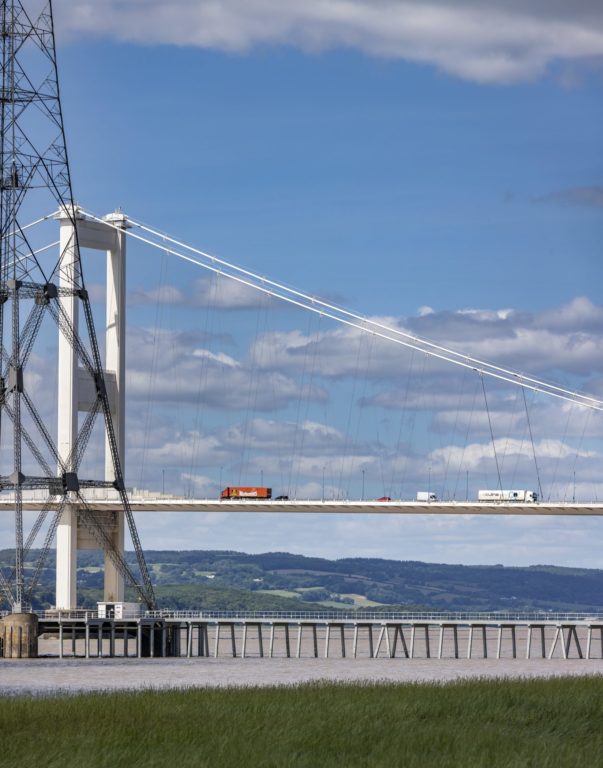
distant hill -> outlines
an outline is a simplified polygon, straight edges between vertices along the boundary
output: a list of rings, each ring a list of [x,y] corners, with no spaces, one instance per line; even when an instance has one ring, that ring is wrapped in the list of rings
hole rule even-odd
[[[161,606],[182,609],[314,610],[326,607],[336,609],[381,609],[391,607],[437,610],[518,610],[603,611],[603,570],[538,565],[526,567],[448,565],[372,558],[349,558],[334,560],[275,552],[255,555],[229,551],[163,551],[149,550],[146,555]],[[99,552],[86,551],[78,553],[78,581],[83,603],[92,606],[100,599],[102,586],[101,557]],[[54,602],[54,553],[50,554],[36,597],[36,606],[51,606]],[[0,561],[7,569],[11,556],[10,550],[0,550]],[[38,552],[32,551],[29,562],[34,562]],[[127,559],[134,563],[134,553],[127,553]]]

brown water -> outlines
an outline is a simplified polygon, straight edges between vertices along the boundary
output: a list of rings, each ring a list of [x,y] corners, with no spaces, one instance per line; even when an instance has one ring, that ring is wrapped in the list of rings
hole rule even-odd
[[[479,677],[522,677],[527,678],[575,675],[603,675],[603,660],[557,659],[447,659],[363,658],[352,659],[332,658],[327,659],[245,658],[217,658],[125,659],[121,658],[0,660],[1,691],[4,695],[70,693],[90,691],[127,690],[146,688],[164,688],[289,685],[321,680],[333,681],[404,682],[430,681],[440,682]]]

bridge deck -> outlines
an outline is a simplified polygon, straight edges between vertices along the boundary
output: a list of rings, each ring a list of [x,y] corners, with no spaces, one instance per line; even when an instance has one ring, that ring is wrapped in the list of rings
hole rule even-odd
[[[393,501],[386,502],[349,500],[237,500],[195,499],[146,495],[142,496],[132,495],[130,499],[133,512],[270,513],[293,514],[303,513],[320,514],[373,514],[482,515],[511,515],[592,516],[603,515],[603,503],[598,502],[576,503],[554,502],[532,503],[435,502]],[[92,508],[99,511],[118,511],[122,508],[118,498],[110,493],[103,498],[96,496],[86,496]],[[23,509],[38,510],[47,497],[35,492],[24,496]],[[14,502],[10,494],[1,494],[0,499],[0,511],[12,511]]]

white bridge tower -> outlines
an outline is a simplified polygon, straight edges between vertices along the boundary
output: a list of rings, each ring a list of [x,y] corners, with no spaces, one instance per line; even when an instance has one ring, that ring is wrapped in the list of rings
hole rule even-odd
[[[60,252],[71,257],[65,261],[61,280],[68,281],[72,278],[68,273],[80,261],[75,249],[89,249],[106,252],[106,333],[104,371],[105,382],[120,461],[123,470],[125,457],[125,337],[126,307],[125,298],[126,236],[127,221],[124,215],[118,212],[105,217],[107,224],[93,221],[78,213],[73,217],[77,223],[77,238],[72,220],[65,211],[59,211],[58,218],[60,225]],[[87,370],[79,365],[76,350],[64,336],[60,334],[58,360],[58,451],[63,462],[68,463],[77,439],[79,413],[89,411],[95,403],[95,383]],[[77,573],[77,551],[81,549],[99,549],[98,541],[79,520],[78,503],[66,504],[57,528],[56,551],[56,608],[61,609],[73,609],[77,607],[76,577]],[[124,577],[111,557],[105,551],[104,564],[104,601],[124,601]],[[102,523],[115,548],[124,556],[124,511],[104,512]],[[65,296],[60,299],[65,312],[77,333],[78,327],[78,298],[73,296]],[[105,435],[105,480],[115,481],[110,445]]]

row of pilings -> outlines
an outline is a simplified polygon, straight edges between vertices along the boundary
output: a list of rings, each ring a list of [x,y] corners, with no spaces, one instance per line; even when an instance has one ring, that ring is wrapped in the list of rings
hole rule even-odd
[[[425,659],[576,658],[580,659],[603,658],[603,621],[552,622],[495,621],[392,621],[233,619],[182,619],[156,618],[106,619],[87,615],[83,618],[64,617],[39,619],[33,614],[11,614],[0,621],[0,654],[5,658],[31,658],[39,655],[63,658],[88,658],[111,657],[136,658],[196,657],[201,658],[380,658]]]

